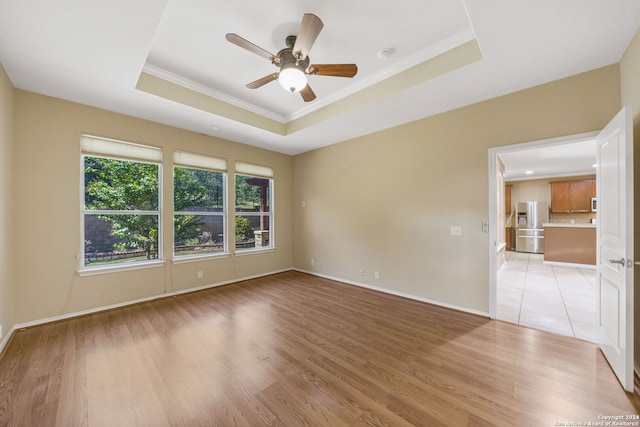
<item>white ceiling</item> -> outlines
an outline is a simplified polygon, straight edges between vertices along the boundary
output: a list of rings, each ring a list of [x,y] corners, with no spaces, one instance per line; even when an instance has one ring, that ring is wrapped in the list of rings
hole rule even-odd
[[[506,181],[512,181],[584,175],[591,175],[596,173],[595,165],[596,161],[596,143],[594,139],[589,139],[583,141],[549,145],[502,152],[498,155],[505,166],[504,176]]]
[[[288,154],[296,154],[536,85],[618,62],[640,25],[640,0],[403,0],[395,2],[380,0],[321,1],[287,0],[276,2],[241,0],[229,2],[210,0],[0,0],[0,60],[15,87]],[[284,46],[285,35],[296,33],[303,13],[315,13],[325,25],[310,53],[311,63],[357,63],[360,72],[352,79],[312,76],[308,79],[318,98],[305,104],[298,94],[286,93],[276,82],[252,91],[243,85],[277,70],[269,61],[225,41],[225,34],[232,31],[274,54]],[[481,56],[440,72],[435,72],[428,61],[476,42]],[[185,89],[201,96],[201,104],[168,97],[141,84],[146,77],[179,90]],[[393,53],[383,62],[376,52],[389,48]],[[411,68],[418,64],[428,64],[423,69]]]

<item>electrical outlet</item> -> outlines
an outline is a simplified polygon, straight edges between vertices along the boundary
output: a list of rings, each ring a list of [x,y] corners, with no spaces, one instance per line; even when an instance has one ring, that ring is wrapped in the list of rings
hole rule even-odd
[[[315,264],[315,260],[312,258],[310,261],[311,266],[314,266]]]
[[[364,269],[362,268],[360,268],[359,273],[360,276],[364,276]]]
[[[197,277],[198,279],[202,279],[203,277],[203,271],[198,271],[197,273]]]
[[[374,278],[377,280],[381,279],[380,278],[380,273],[379,271],[375,271],[374,274]]]
[[[451,226],[451,229],[450,234],[453,236],[461,236],[462,234],[462,228],[459,226]]]
[[[306,207],[306,203],[307,202],[303,201],[301,203],[302,208],[305,208]]]

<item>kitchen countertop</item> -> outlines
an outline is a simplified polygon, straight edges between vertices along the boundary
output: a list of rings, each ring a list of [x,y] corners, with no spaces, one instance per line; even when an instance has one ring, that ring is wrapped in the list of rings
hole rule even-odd
[[[585,223],[573,223],[575,224],[567,223],[543,223],[543,227],[553,227],[574,228],[595,228],[597,224]]]

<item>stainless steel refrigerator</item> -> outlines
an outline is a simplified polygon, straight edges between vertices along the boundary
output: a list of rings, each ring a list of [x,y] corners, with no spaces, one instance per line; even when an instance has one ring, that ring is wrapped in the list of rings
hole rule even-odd
[[[525,202],[518,202],[516,205],[516,252],[540,253],[544,253],[544,234],[543,223],[549,222],[549,210],[547,202],[529,201]]]

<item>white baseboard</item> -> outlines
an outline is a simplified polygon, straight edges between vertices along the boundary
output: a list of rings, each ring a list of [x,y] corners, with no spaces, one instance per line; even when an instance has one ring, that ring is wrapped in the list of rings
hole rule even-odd
[[[280,270],[234,279],[182,290],[165,293],[109,305],[39,319],[14,325],[0,343],[0,353],[1,353],[15,331],[21,329],[58,321],[114,309],[136,304],[198,291],[239,282],[293,270],[328,279],[373,290],[431,304],[446,308],[481,316],[486,317],[490,317],[488,312],[479,311],[438,301],[412,295],[341,278],[335,277],[301,269],[293,268],[287,268]]]
[[[293,270],[324,278],[352,285],[377,291],[384,293],[430,304],[450,309],[480,316],[490,318],[490,313],[450,304],[435,300],[420,297],[413,295],[395,291],[384,288],[374,286],[363,283],[337,277],[322,274],[317,272],[294,268]]]
[[[89,309],[35,320],[14,325],[4,339],[0,345],[0,354],[14,332],[21,329],[58,321],[114,309],[136,304],[198,291],[221,286],[257,278],[292,270],[292,268],[285,269],[229,280],[187,289],[179,290],[128,301]]]
[[[15,325],[11,327],[0,344],[0,355],[1,355],[5,347],[8,343],[11,337],[15,331],[16,329]]]

